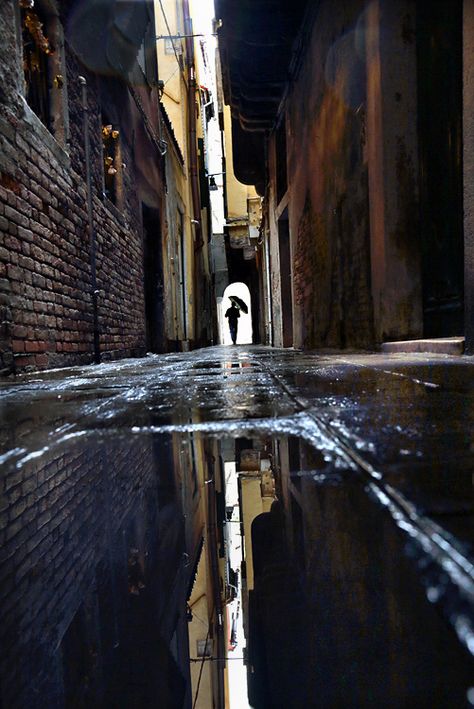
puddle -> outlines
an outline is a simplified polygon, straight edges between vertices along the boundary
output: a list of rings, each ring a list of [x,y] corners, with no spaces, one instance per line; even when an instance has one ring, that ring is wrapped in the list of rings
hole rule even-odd
[[[84,426],[92,415],[87,410],[81,426],[58,425],[45,446],[16,447],[3,459],[1,621],[2,687],[7,706],[35,705],[36,696],[47,706],[84,699],[85,706],[182,706],[186,697],[229,689],[230,707],[311,706],[311,696],[321,696],[321,707],[348,695],[360,699],[369,690],[380,698],[404,693],[390,685],[394,670],[417,666],[416,687],[427,694],[435,667],[445,679],[446,669],[453,675],[452,696],[464,697],[473,663],[453,634],[449,635],[438,609],[442,605],[464,646],[470,651],[473,639],[466,581],[473,570],[447,567],[446,560],[456,562],[450,549],[443,558],[420,537],[415,513],[393,508],[393,498],[384,497],[375,481],[370,489],[355,460],[306,413],[273,419],[192,422],[125,426],[121,418],[102,428]],[[415,632],[417,641],[399,653],[400,642]]]
[[[459,373],[448,396],[446,377],[439,368],[405,368],[400,377],[387,359],[372,373],[368,357],[346,361],[329,357],[318,360],[292,352],[261,351],[258,359],[238,350],[231,356],[202,351],[197,358],[176,354],[41,374],[2,386],[0,534],[1,544],[0,612],[1,680],[4,706],[183,706],[196,696],[222,698],[228,685],[232,708],[279,706],[335,706],[364,706],[369,695],[374,706],[406,706],[407,690],[419,706],[463,706],[472,683],[474,639],[474,566],[471,406],[467,370]]]

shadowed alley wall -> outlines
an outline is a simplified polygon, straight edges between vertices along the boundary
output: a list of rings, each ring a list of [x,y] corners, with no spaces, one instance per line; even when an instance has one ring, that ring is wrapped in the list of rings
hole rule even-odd
[[[270,198],[271,254],[279,252],[277,236],[282,213],[287,206],[292,261],[293,321],[294,345],[299,347],[342,346],[369,347],[381,339],[422,335],[420,265],[418,232],[416,109],[416,52],[414,3],[407,2],[367,3],[356,0],[343,4],[319,3],[300,64],[286,99],[285,111],[270,143]],[[283,193],[279,188],[280,164],[286,159],[288,175]],[[273,257],[272,281],[278,283],[281,266]],[[272,295],[278,308],[280,299],[278,286]],[[286,146],[280,138],[279,131],[286,132]]]

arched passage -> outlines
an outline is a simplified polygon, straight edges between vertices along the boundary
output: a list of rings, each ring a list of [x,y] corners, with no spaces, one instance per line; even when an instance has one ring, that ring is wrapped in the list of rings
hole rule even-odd
[[[252,343],[252,319],[251,314],[252,310],[251,305],[251,298],[249,289],[243,282],[235,282],[227,286],[222,297],[217,299],[217,306],[219,326],[219,343],[227,345],[232,343],[227,320],[225,317],[225,313],[232,303],[229,296],[233,295],[238,297],[244,301],[248,307],[248,314],[241,311],[238,323],[237,344],[245,344]]]

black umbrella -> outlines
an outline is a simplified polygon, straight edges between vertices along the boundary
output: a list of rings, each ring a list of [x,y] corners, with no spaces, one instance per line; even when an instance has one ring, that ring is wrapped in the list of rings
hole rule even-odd
[[[229,298],[232,303],[246,314],[248,313],[248,308],[246,304],[243,300],[236,296],[231,295]]]

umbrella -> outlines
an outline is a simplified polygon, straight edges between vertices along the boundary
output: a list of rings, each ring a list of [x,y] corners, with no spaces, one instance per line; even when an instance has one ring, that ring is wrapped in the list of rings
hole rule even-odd
[[[229,296],[230,301],[237,307],[245,313],[248,313],[248,308],[246,304],[243,300],[236,296],[230,295],[232,296]]]

